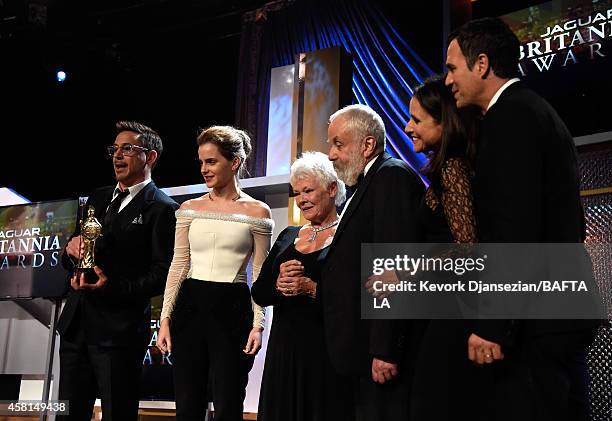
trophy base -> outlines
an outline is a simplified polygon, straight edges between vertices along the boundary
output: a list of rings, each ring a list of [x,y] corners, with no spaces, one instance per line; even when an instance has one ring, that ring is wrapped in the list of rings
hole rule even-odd
[[[89,284],[93,284],[97,283],[99,279],[95,272],[93,268],[77,268],[76,270],[77,276],[77,280],[80,279],[80,275],[83,274],[85,279],[85,283]]]

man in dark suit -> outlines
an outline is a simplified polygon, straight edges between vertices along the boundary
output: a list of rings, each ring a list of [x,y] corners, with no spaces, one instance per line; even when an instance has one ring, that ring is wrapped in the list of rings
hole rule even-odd
[[[95,216],[102,224],[102,236],[96,240],[94,278],[91,282],[82,274],[71,278],[71,288],[58,325],[60,336],[60,375],[59,398],[70,401],[70,420],[90,420],[96,396],[101,398],[104,420],[134,420],[138,419],[139,383],[143,358],[150,336],[150,298],[163,293],[167,274],[173,255],[176,203],[154,185],[151,179],[151,172],[162,152],[162,142],[158,134],[147,126],[134,122],[118,122],[115,143],[108,147],[118,185],[95,190],[88,198],[87,205],[95,207]],[[66,247],[62,261],[67,270],[73,271],[82,251],[82,241],[77,231]]]
[[[446,84],[452,87],[458,108],[472,105],[480,108],[483,116],[480,140],[475,164],[474,195],[477,232],[482,243],[579,243],[585,239],[585,224],[579,193],[579,175],[575,148],[572,136],[553,108],[541,97],[526,87],[518,78],[519,40],[504,22],[494,18],[485,18],[468,23],[449,36]],[[478,364],[491,366],[482,371],[492,384],[483,384],[483,391],[474,394],[482,397],[483,419],[562,420],[582,420],[587,418],[586,369],[585,360],[586,348],[593,336],[595,323],[591,321],[563,320],[483,320],[473,325],[473,333],[468,339],[469,358]]]
[[[361,294],[365,287],[361,281],[361,243],[417,242],[421,240],[415,216],[424,188],[420,178],[403,162],[392,158],[385,151],[385,128],[381,117],[368,106],[352,105],[342,109],[331,116],[328,131],[329,155],[340,178],[355,191],[344,207],[322,274],[321,296],[327,345],[331,360],[337,371],[354,379],[356,420],[408,420],[408,391],[411,372],[409,357],[411,349],[415,346],[412,329],[407,321],[389,320],[361,320]]]

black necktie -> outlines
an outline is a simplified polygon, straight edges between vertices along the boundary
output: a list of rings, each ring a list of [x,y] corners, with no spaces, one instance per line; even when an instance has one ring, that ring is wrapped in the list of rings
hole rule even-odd
[[[129,195],[129,190],[127,189],[123,191],[116,189],[115,191],[117,194],[114,200],[110,204],[105,215],[104,220],[104,225],[108,230],[112,225],[113,221],[118,213],[123,199]]]

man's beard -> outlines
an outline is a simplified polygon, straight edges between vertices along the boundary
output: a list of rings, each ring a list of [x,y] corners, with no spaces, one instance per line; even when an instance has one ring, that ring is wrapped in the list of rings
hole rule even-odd
[[[340,179],[348,186],[353,186],[357,184],[358,177],[363,171],[366,165],[366,159],[361,155],[359,150],[357,149],[349,156],[348,161],[344,163],[337,160],[333,161],[334,167]]]

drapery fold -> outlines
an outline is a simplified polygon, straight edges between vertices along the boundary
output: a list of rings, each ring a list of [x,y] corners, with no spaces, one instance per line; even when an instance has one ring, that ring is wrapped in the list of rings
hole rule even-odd
[[[425,162],[425,156],[413,152],[411,143],[403,130],[409,118],[408,105],[414,90],[422,81],[433,72],[426,62],[415,53],[379,9],[369,1],[327,0],[279,0],[267,4],[262,8],[244,15],[242,32],[236,110],[236,124],[250,132],[254,139],[253,155],[248,165],[251,176],[264,176],[266,171],[267,131],[271,68],[294,63],[296,54],[340,46],[353,56],[353,79],[352,83],[353,103],[367,104],[379,113],[384,120],[387,131],[387,150],[392,156],[404,160],[417,171]]]

